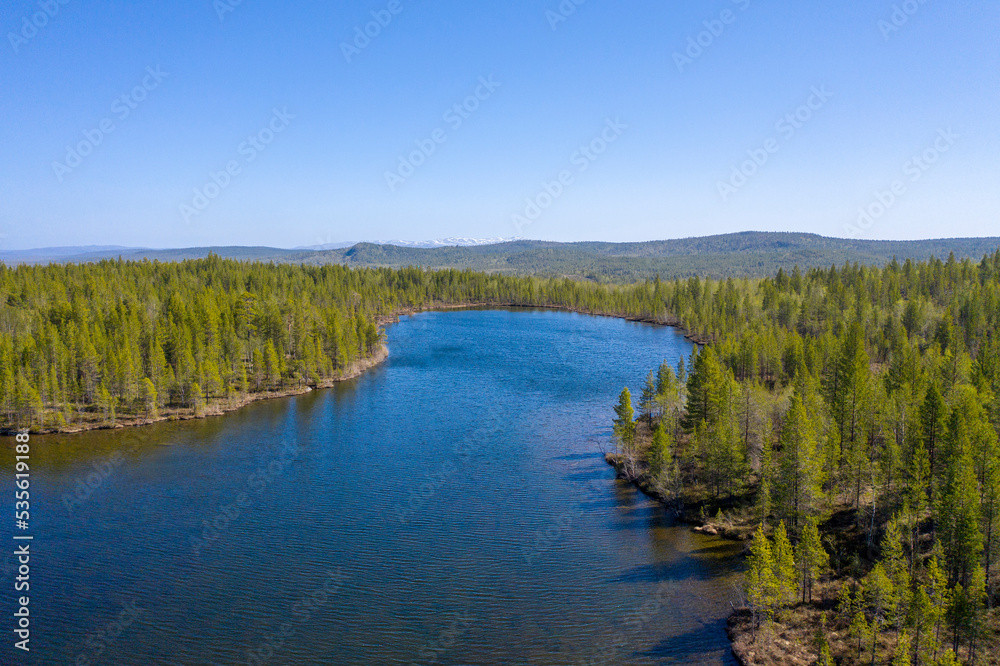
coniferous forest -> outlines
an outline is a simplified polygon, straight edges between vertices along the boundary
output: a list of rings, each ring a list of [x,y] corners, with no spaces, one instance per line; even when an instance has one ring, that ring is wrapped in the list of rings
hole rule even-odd
[[[451,270],[350,268],[334,265],[315,267],[242,262],[214,257],[177,263],[106,261],[100,263],[9,267],[0,264],[0,426],[41,430],[115,424],[127,417],[149,420],[159,414],[197,414],[218,404],[302,387],[325,385],[380,353],[384,341],[379,326],[400,312],[440,305],[463,304],[559,305],[592,312],[636,316],[665,309],[652,307],[645,288],[612,289],[568,280],[506,277]]]
[[[679,325],[700,344],[689,359],[669,359],[652,371],[638,394],[637,411],[626,388],[615,411],[616,454],[610,457],[622,474],[684,511],[696,505],[701,521],[714,530],[740,532],[750,543],[740,640],[744,651],[778,649],[757,639],[784,626],[811,660],[820,663],[986,663],[997,658],[996,614],[1000,553],[1000,251],[981,260],[893,261],[881,269],[856,265],[779,273],[767,279],[649,280],[628,286],[445,270],[276,265],[209,258],[178,263],[104,261],[95,264],[0,267],[0,422],[9,429],[52,430],[207,411],[214,405],[334,381],[383,352],[383,324],[402,312],[449,305],[500,305],[554,307]]]
[[[637,421],[626,388],[615,411],[616,455],[610,457],[624,475],[679,507],[697,504],[704,530],[737,534],[751,541],[743,599],[747,614],[734,617],[737,652],[749,663],[857,663],[912,664],[995,663],[1000,657],[996,612],[1000,553],[1000,253],[980,261],[893,262],[882,270],[855,266],[788,274],[753,282],[689,283],[674,286],[671,305],[710,344],[694,352],[689,364],[672,359],[650,373],[640,395]],[[771,640],[776,632],[792,642]]]

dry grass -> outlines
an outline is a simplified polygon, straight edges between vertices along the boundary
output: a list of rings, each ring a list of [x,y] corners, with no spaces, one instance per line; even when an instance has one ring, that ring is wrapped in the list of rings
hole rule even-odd
[[[831,555],[831,563],[839,575],[826,577],[816,585],[812,603],[799,603],[782,610],[769,626],[752,631],[750,613],[745,609],[736,610],[730,617],[728,630],[734,655],[745,665],[812,665],[818,659],[817,632],[823,625],[823,615],[827,618],[825,636],[836,663],[842,666],[872,664],[870,645],[859,660],[856,639],[852,640],[847,623],[836,614],[835,602],[841,586],[854,580],[849,574],[860,575],[874,563],[865,528],[859,523],[851,501],[845,497],[832,508],[832,516],[823,526],[824,544]],[[711,489],[699,480],[699,464],[696,456],[682,456],[688,461],[679,471],[682,483],[670,489],[655,486],[644,461],[651,441],[651,432],[645,423],[639,422],[636,435],[635,475],[631,479],[641,490],[672,508],[679,520],[692,524],[697,531],[746,542],[751,539],[759,520],[754,504],[753,486],[734,489],[732,496],[722,492],[717,498]],[[987,637],[977,648],[976,664],[1000,666],[1000,607],[989,612]],[[876,664],[890,664],[897,644],[896,633],[891,629],[881,633],[877,642]],[[621,454],[607,454],[606,459],[625,477],[625,459]],[[963,643],[958,656],[961,663],[968,663],[967,647]],[[929,535],[921,535],[921,549],[930,548]],[[677,446],[680,450],[691,444],[683,436]]]
[[[769,627],[758,628],[755,636],[752,629],[750,612],[744,608],[730,615],[728,631],[734,654],[745,666],[798,665],[810,665],[816,663],[818,656],[816,641],[817,632],[823,625],[823,615],[827,618],[825,635],[835,662],[843,666],[868,665],[873,662],[869,643],[859,660],[857,639],[850,635],[848,624],[838,616],[833,601],[844,580],[826,580],[817,588],[824,598],[815,598],[812,603],[800,603],[782,610]],[[989,630],[987,638],[977,648],[976,665],[1000,666],[1000,609],[993,609],[989,615]],[[891,629],[879,633],[875,664],[891,664],[897,643],[895,631]],[[968,663],[967,646],[963,645],[958,654],[961,663]],[[921,664],[933,663],[928,659],[922,659]]]

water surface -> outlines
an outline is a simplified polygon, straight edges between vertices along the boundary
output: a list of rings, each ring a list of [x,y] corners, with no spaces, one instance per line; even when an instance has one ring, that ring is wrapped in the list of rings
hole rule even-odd
[[[33,664],[599,664],[732,663],[723,629],[734,579],[734,546],[674,525],[665,510],[616,478],[599,451],[608,444],[613,403],[624,384],[637,394],[648,368],[690,352],[690,344],[672,329],[553,311],[472,310],[419,314],[389,328],[389,361],[355,381],[300,397],[258,403],[222,417],[135,429],[33,438]],[[3,559],[3,589],[11,589],[11,559]],[[88,477],[95,488],[71,500]],[[10,618],[12,593],[3,594],[3,611]],[[6,640],[3,663],[13,663]]]

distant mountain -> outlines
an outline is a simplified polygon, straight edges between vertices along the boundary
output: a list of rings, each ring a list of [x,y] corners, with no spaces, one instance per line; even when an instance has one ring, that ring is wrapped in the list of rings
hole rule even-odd
[[[442,239],[422,241],[390,240],[384,241],[361,241],[365,243],[380,245],[388,245],[402,247],[425,248],[432,248],[458,246],[476,246],[497,244],[520,239],[498,237],[482,239],[458,237],[451,237]],[[318,245],[297,247],[296,250],[314,250],[318,251],[350,248],[360,243],[358,242],[343,242]]]
[[[245,247],[241,246],[170,249],[131,248],[118,246],[93,246],[77,248],[54,248],[4,252],[0,252],[0,262],[10,265],[21,263],[34,264],[61,263],[81,263],[120,259],[138,261],[145,259],[167,262],[206,258],[210,254],[241,260],[260,261],[281,261],[291,256],[303,255],[303,251],[264,247]]]
[[[958,259],[969,258],[977,260],[1000,249],[1000,238],[964,238],[909,241],[887,241],[829,238],[812,234],[777,232],[747,232],[714,236],[634,243],[581,242],[575,243],[524,240],[460,245],[451,241],[472,241],[476,239],[444,239],[427,248],[420,242],[406,246],[396,243],[361,243],[333,249],[283,249],[264,247],[211,247],[159,250],[128,248],[74,248],[86,251],[70,255],[71,247],[0,254],[3,263],[87,262],[108,259],[176,261],[203,258],[211,254],[239,260],[320,265],[333,263],[359,267],[381,266],[470,269],[489,272],[559,276],[616,282],[630,282],[659,276],[664,279],[693,277],[732,278],[772,275],[780,268],[790,271],[796,266],[804,269],[851,263],[881,266],[893,260],[926,260],[932,255],[946,260],[952,252]]]
[[[911,241],[883,241],[830,238],[812,234],[777,232],[743,232],[732,234],[672,240],[631,243],[582,242],[572,243],[521,240],[492,245],[427,249],[368,244],[316,253],[295,260],[313,264],[338,263],[355,266],[419,266],[427,268],[465,268],[506,273],[565,276],[605,281],[625,282],[652,278],[658,275],[664,279],[683,278],[696,275],[715,278],[756,277],[775,274],[780,267],[790,272],[796,265],[803,269],[841,265],[847,262],[881,266],[895,259],[925,260],[933,255],[945,259],[953,252],[957,257],[977,260],[1000,249],[1000,238],[966,238]]]
[[[92,245],[90,246],[74,246],[41,248],[22,250],[0,251],[0,262],[7,264],[28,263],[47,263],[71,257],[94,253],[129,252],[136,251],[140,249],[113,245]]]

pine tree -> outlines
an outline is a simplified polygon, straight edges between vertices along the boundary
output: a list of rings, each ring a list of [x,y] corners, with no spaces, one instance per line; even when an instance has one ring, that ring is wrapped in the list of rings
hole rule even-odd
[[[988,463],[982,490],[981,510],[982,518],[982,532],[984,539],[984,574],[987,587],[990,583],[992,564],[1000,555],[1000,515],[1000,454]]]
[[[770,543],[761,524],[756,531],[750,546],[750,555],[748,559],[748,568],[745,578],[745,591],[748,604],[751,610],[754,631],[762,623],[770,623],[780,598],[779,584],[775,574],[775,562]]]
[[[777,581],[780,601],[784,603],[795,599],[797,595],[797,571],[793,548],[788,537],[784,521],[780,521],[775,531],[772,550],[773,554],[775,580]]]
[[[626,448],[630,448],[634,442],[635,430],[634,413],[630,390],[626,387],[620,393],[618,404],[614,408],[616,416],[614,420],[614,433],[619,442]]]
[[[877,635],[869,624],[863,611],[857,610],[852,616],[849,628],[849,633],[856,642],[857,646],[857,661],[862,661],[866,646],[873,635]]]
[[[140,399],[147,418],[155,417],[157,412],[157,392],[151,379],[147,377],[142,380],[140,387]]]
[[[636,428],[630,390],[626,386],[620,394],[618,403],[614,408],[616,417],[613,421],[613,430],[615,442],[620,445],[623,458],[622,462],[625,476],[630,479],[635,478],[637,474],[637,467],[635,457],[635,436]]]
[[[264,354],[264,358],[266,379],[269,385],[273,388],[282,382],[283,371],[282,364],[276,350],[274,343],[270,340],[268,340],[265,347]]]
[[[942,632],[944,628],[944,621],[951,606],[952,591],[948,586],[947,575],[940,566],[938,556],[934,555],[929,561],[926,571],[927,584],[925,589],[930,603],[929,611],[927,615],[929,626],[933,627],[933,632],[929,641],[932,653],[932,660],[937,660],[940,649],[944,646]]]
[[[932,476],[936,474],[938,448],[945,430],[945,413],[946,409],[943,398],[936,383],[932,382],[928,389],[924,400],[920,408],[920,420],[924,446],[928,453],[930,469]]]
[[[673,455],[669,433],[660,422],[654,429],[650,448],[648,456],[649,472],[655,483],[661,488],[671,481],[673,476]]]
[[[823,462],[817,442],[817,436],[812,422],[806,412],[801,395],[797,392],[793,397],[781,434],[782,453],[779,473],[780,495],[782,499],[783,513],[790,518],[793,526],[797,526],[807,516],[815,512],[816,506],[822,494],[822,486],[824,478]]]
[[[773,456],[770,438],[766,437],[763,442],[763,446],[761,456],[760,479],[757,495],[757,511],[760,523],[766,526],[769,515],[770,516],[772,508],[772,500]]]
[[[966,451],[951,461],[947,474],[947,479],[939,497],[937,511],[938,537],[943,547],[951,581],[968,585],[972,573],[979,564],[983,551],[983,539],[980,529],[980,496],[970,454]]]
[[[699,351],[694,359],[692,371],[687,380],[687,397],[686,412],[684,423],[685,428],[692,432],[699,423],[714,423],[718,415],[718,410],[722,397],[723,372],[715,353],[712,347],[705,347]]]
[[[910,658],[910,654],[911,640],[908,632],[904,630],[900,633],[897,643],[892,663],[892,666],[911,666],[912,662]]]
[[[795,559],[798,566],[801,583],[802,601],[812,601],[813,585],[829,567],[829,557],[822,544],[818,528],[818,519],[809,517],[803,529],[801,539],[797,545]]]
[[[648,424],[652,423],[653,418],[656,405],[656,398],[657,394],[654,382],[653,372],[649,371],[647,375],[641,395],[639,404],[640,412],[640,418],[644,418]]]
[[[189,395],[190,395],[190,406],[196,416],[201,416],[204,412],[205,403],[204,399],[204,395],[200,386],[197,382],[191,384]]]
[[[813,645],[817,653],[817,666],[834,666],[834,664],[827,635],[827,616],[825,611],[820,615],[820,623],[815,632],[813,638]]]
[[[886,620],[887,613],[894,607],[894,601],[896,597],[896,592],[892,583],[885,571],[883,564],[879,561],[864,580],[863,594],[869,614],[871,618],[869,625],[871,636],[871,648],[874,662],[877,645],[877,639],[882,627]]]
[[[931,601],[924,586],[920,585],[912,597],[912,601],[909,609],[908,622],[913,632],[913,661],[919,664],[922,660],[922,649],[927,650],[923,640],[924,635],[933,629],[933,614]],[[933,644],[933,636],[931,636],[931,644]]]
[[[892,596],[887,613],[896,628],[897,633],[901,630],[910,604],[910,584],[909,567],[903,551],[903,537],[897,516],[890,520],[881,543],[882,559],[886,574],[892,584]]]

